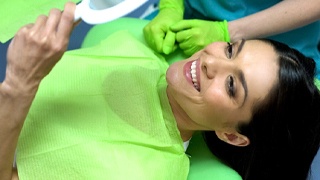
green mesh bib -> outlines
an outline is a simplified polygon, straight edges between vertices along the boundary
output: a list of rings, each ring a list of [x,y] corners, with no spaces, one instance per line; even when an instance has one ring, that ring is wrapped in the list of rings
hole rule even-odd
[[[129,179],[146,180],[186,180],[189,169],[189,158],[184,154],[183,144],[166,95],[166,87],[165,74],[168,64],[154,53],[123,30],[112,35],[95,47],[67,52],[62,59],[47,77],[43,80],[29,113],[19,139],[17,151],[17,165],[20,179],[71,179],[84,180],[88,179],[125,180]]]

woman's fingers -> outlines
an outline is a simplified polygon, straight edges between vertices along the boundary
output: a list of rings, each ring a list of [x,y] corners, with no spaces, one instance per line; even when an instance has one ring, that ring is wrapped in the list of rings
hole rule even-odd
[[[57,27],[59,23],[61,16],[61,11],[58,9],[54,9],[50,10],[48,19],[45,26],[46,30],[45,28],[46,35],[47,34],[49,35],[54,33],[55,34],[56,29],[57,31]]]
[[[76,6],[74,3],[69,2],[67,3],[66,4],[63,13],[62,13],[60,22],[57,29],[57,36],[61,38],[64,38],[69,37],[73,29],[74,25],[74,14]]]
[[[45,25],[47,21],[48,17],[44,15],[40,15],[40,17],[39,15],[33,27],[32,28],[31,32],[30,30],[30,35],[36,34],[38,35],[40,31],[42,31],[45,26]]]
[[[36,87],[40,82],[51,70],[54,66],[61,58],[67,48],[71,32],[74,26],[73,21],[73,17],[75,8],[75,4],[71,3],[67,3],[63,12],[56,9],[51,10],[48,17],[41,15],[39,16],[34,24],[30,24],[25,26],[20,29],[10,44],[8,49],[7,58],[7,62],[6,83],[15,84],[17,88],[21,86],[25,89],[29,89],[26,87]],[[35,86],[31,85],[35,83]]]

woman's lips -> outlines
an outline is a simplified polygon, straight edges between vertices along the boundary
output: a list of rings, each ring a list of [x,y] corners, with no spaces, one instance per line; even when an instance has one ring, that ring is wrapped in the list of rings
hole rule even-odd
[[[186,78],[189,83],[198,91],[200,91],[200,86],[199,69],[199,61],[197,60],[193,60],[195,61],[190,61],[186,63],[184,69]]]

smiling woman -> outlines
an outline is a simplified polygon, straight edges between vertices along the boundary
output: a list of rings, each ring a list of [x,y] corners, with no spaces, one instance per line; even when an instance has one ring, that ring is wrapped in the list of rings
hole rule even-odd
[[[173,113],[178,112],[175,117],[177,120],[180,131],[190,131],[190,135],[182,138],[185,140],[190,139],[192,135],[191,130],[209,130],[217,132],[223,136],[224,132],[238,136],[236,129],[238,124],[245,123],[251,119],[253,107],[265,98],[274,85],[278,83],[277,77],[278,65],[277,55],[274,51],[272,46],[262,41],[244,41],[235,43],[231,51],[229,45],[224,42],[213,43],[189,58],[175,63],[170,66],[167,72],[167,77],[168,87],[167,92],[172,107],[178,107],[182,109],[173,109]],[[248,139],[243,137],[236,142],[244,145],[249,144]],[[197,86],[195,86],[191,76],[196,77]],[[192,64],[194,64],[194,70],[192,70]]]
[[[252,108],[252,116],[250,121],[246,123],[238,123],[237,128],[239,132],[247,137],[250,141],[250,145],[242,148],[238,148],[221,142],[219,135],[209,131],[205,132],[206,141],[211,151],[216,155],[222,159],[233,168],[245,179],[307,179],[308,173],[314,173],[309,171],[310,165],[319,148],[320,134],[318,133],[320,129],[319,120],[319,91],[314,84],[313,80],[315,69],[315,62],[311,59],[307,58],[297,51],[283,44],[273,41],[263,40],[272,46],[277,56],[277,60],[280,67],[277,71],[277,82],[272,88],[268,90],[268,95]]]
[[[191,57],[169,65],[161,55],[157,54],[126,31],[117,31],[94,46],[64,53],[73,27],[73,13],[75,5],[69,2],[62,13],[54,9],[48,17],[40,16],[34,25],[25,26],[17,33],[8,50],[8,62],[7,75],[0,87],[0,158],[0,176],[10,179],[12,172],[12,164],[14,153],[17,147],[17,166],[20,179],[127,179],[129,173],[131,179],[147,180],[152,179],[167,179],[184,180],[188,177],[190,161],[185,151],[190,138],[198,131],[206,132],[206,139],[210,149],[237,171],[245,179],[277,179],[287,174],[291,168],[292,177],[306,178],[309,167],[319,145],[319,116],[320,101],[319,92],[313,82],[314,61],[305,57],[296,51],[282,44],[267,40],[242,40],[231,45],[225,42],[218,42],[211,44]],[[221,144],[215,145],[214,139],[218,139]],[[299,161],[299,169],[293,164]]]

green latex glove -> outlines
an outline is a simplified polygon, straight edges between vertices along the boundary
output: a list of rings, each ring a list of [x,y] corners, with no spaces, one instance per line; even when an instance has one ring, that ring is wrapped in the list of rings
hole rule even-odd
[[[196,20],[182,20],[169,28],[174,32],[176,32],[176,39],[179,44],[179,47],[183,50],[186,55],[191,55],[198,51],[202,49],[209,44],[216,41],[224,41],[229,42],[230,40],[228,29],[227,21],[216,21]]]
[[[160,53],[169,54],[173,52],[177,48],[177,44],[175,44],[176,34],[170,31],[170,26],[182,20],[183,18],[183,0],[161,0],[159,6],[159,12],[157,16],[149,23],[145,26],[143,30],[145,39],[149,46],[156,51]]]

